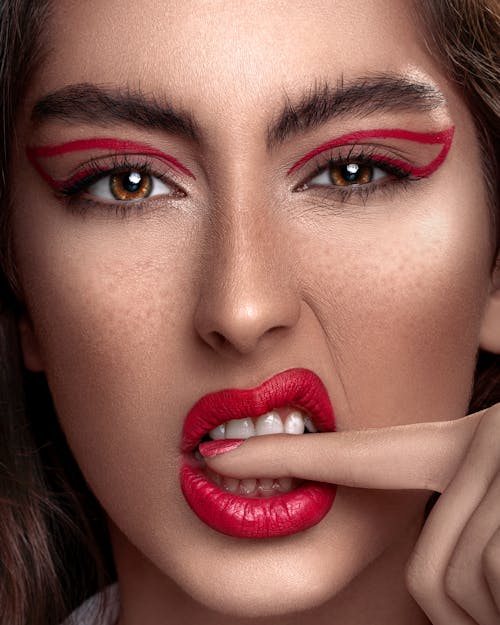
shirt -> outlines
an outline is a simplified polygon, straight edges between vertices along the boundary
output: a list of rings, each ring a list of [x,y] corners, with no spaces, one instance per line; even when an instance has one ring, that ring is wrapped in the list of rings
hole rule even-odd
[[[115,625],[119,614],[119,595],[118,582],[108,586],[101,592],[90,597],[69,615],[61,625]],[[99,599],[102,597],[107,598],[109,602],[104,613],[104,617],[99,619],[98,618],[97,610],[99,605]]]

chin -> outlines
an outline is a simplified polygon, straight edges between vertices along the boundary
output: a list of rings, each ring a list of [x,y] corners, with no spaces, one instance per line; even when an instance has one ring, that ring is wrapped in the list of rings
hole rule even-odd
[[[265,618],[305,611],[322,604],[335,596],[348,581],[341,582],[317,576],[299,575],[299,568],[288,575],[284,569],[279,576],[266,575],[256,581],[254,572],[247,572],[243,563],[239,575],[233,572],[233,581],[232,585],[212,583],[208,585],[206,579],[191,580],[189,586],[183,588],[192,598],[210,610],[227,616],[243,618]]]
[[[317,526],[305,532],[288,537],[263,540],[239,539],[223,537],[210,546],[210,540],[205,541],[205,549],[198,541],[196,550],[183,550],[183,561],[157,563],[186,595],[213,612],[236,618],[258,618],[273,617],[310,610],[332,599],[350,584],[369,564],[375,554],[369,549],[357,551],[349,548],[339,548],[334,531],[325,533]],[[331,542],[325,553],[325,542]]]

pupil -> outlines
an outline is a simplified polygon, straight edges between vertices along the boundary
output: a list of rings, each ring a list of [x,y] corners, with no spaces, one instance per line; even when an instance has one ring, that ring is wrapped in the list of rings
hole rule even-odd
[[[142,176],[139,172],[132,172],[124,175],[122,181],[122,185],[126,192],[135,193],[141,188]]]
[[[356,182],[358,178],[360,171],[360,166],[357,164],[351,163],[346,165],[341,168],[342,177],[349,182]]]

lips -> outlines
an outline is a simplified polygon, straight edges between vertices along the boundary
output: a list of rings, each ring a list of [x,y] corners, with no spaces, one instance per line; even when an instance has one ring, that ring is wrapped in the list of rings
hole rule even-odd
[[[310,370],[296,368],[277,374],[255,389],[229,389],[205,395],[193,407],[188,414],[183,427],[181,449],[184,453],[193,451],[204,436],[212,429],[228,420],[257,417],[274,409],[289,406],[297,408],[308,413],[317,429],[321,431],[335,431],[335,424],[333,410],[326,389],[318,376]]]
[[[277,374],[255,389],[228,389],[205,395],[195,404],[186,417],[182,433],[181,449],[184,459],[180,472],[181,489],[191,509],[202,521],[217,531],[233,536],[247,538],[262,538],[284,536],[307,529],[320,521],[327,514],[333,503],[336,491],[335,485],[317,482],[307,481],[291,492],[266,498],[255,498],[251,499],[226,492],[207,479],[200,464],[194,459],[194,451],[201,440],[210,430],[229,420],[258,417],[274,409],[285,407],[296,408],[309,415],[316,428],[321,431],[335,431],[335,423],[333,411],[326,389],[318,376],[310,370],[297,368]]]

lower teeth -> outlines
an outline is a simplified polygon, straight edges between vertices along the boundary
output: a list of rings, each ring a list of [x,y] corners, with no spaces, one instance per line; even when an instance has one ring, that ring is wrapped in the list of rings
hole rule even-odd
[[[206,467],[205,474],[208,479],[225,491],[234,494],[252,498],[253,497],[269,497],[290,492],[298,487],[303,482],[294,478],[286,477],[277,479],[271,478],[263,478],[257,479],[253,478],[249,478],[241,480],[220,475],[207,468]]]

